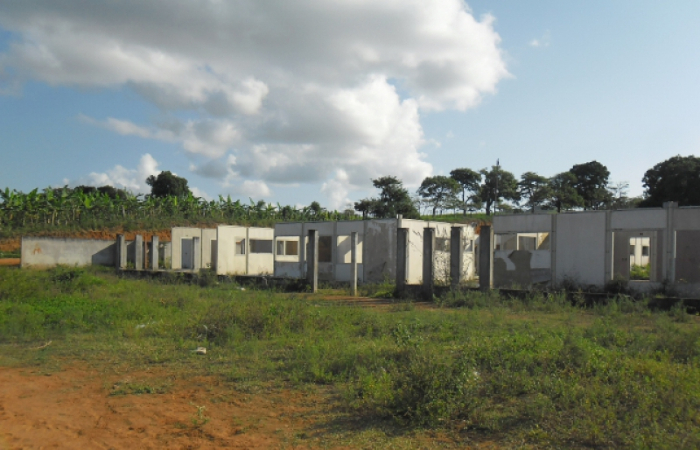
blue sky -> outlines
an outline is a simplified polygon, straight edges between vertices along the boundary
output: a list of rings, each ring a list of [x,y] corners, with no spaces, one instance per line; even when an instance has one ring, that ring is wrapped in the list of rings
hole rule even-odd
[[[535,6],[520,1],[468,2],[468,8],[457,0],[431,1],[336,2],[333,9],[323,1],[277,2],[221,1],[169,1],[166,14],[161,1],[126,1],[119,9],[99,2],[88,10],[72,1],[3,2],[0,11],[0,186],[26,191],[37,187],[110,183],[146,193],[145,176],[167,169],[187,178],[198,194],[212,198],[220,194],[300,205],[316,200],[333,209],[372,194],[371,177],[397,174],[413,191],[425,175],[446,174],[456,167],[484,168],[500,160],[503,167],[518,176],[528,170],[549,176],[594,159],[609,167],[612,182],[630,182],[629,195],[642,195],[642,174],[656,163],[675,155],[698,155],[700,148],[700,35],[698,2],[538,2]]]

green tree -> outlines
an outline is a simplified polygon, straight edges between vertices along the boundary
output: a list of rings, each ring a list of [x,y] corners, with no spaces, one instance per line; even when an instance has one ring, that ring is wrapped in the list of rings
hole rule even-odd
[[[485,204],[486,214],[490,216],[492,206],[499,203],[501,199],[513,201],[519,200],[518,183],[515,177],[511,172],[505,171],[497,165],[492,167],[491,170],[483,169],[480,172],[483,177],[483,182],[480,186],[478,194],[479,199]]]
[[[527,206],[534,212],[535,207],[543,204],[550,198],[551,194],[549,183],[549,180],[545,177],[532,172],[526,172],[521,175],[520,183],[518,181],[518,192],[521,198],[527,200],[525,204]]]
[[[371,180],[374,187],[380,190],[380,194],[378,198],[374,198],[364,199],[354,204],[354,209],[363,213],[363,218],[370,214],[375,217],[380,218],[387,218],[396,217],[397,214],[401,214],[406,218],[419,218],[420,216],[418,211],[415,207],[407,191],[400,180],[393,176],[386,176]]]
[[[582,206],[586,209],[600,209],[605,207],[610,201],[612,197],[607,188],[610,173],[606,167],[597,161],[592,161],[587,163],[575,165],[569,171],[577,178],[574,186],[578,194],[583,200]]]
[[[466,192],[470,192],[472,198],[479,190],[481,179],[481,174],[468,168],[459,168],[451,171],[450,176],[462,187],[462,209],[466,215],[467,209],[467,199]]]
[[[460,190],[460,185],[455,179],[445,176],[437,175],[439,176],[427,177],[425,178],[418,190],[418,195],[423,199],[429,202],[432,207],[432,215],[435,216],[438,208],[442,210],[454,203],[457,194]]]
[[[657,164],[646,172],[642,180],[645,188],[642,206],[647,207],[660,207],[666,201],[676,201],[681,206],[700,206],[700,158],[692,155],[685,157],[678,155]]]
[[[175,175],[168,171],[162,171],[157,177],[152,175],[147,178],[146,182],[151,188],[151,196],[160,198],[169,196],[182,197],[188,197],[191,193],[188,187],[188,183],[186,179]]]
[[[569,209],[583,204],[583,200],[575,188],[576,178],[571,172],[563,172],[550,178],[549,182],[550,198],[548,203],[550,207],[555,208],[559,213],[564,209]]]

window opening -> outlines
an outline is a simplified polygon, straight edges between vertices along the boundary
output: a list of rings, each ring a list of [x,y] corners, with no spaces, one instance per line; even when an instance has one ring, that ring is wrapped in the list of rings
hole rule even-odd
[[[235,254],[238,255],[244,255],[246,254],[246,250],[245,239],[241,238],[236,240],[235,247]]]
[[[273,242],[272,240],[254,239],[250,239],[250,253],[253,254],[262,254],[260,253],[271,254],[272,252],[272,246]]]
[[[332,236],[319,236],[318,243],[318,261],[324,263],[328,263],[332,262]]]

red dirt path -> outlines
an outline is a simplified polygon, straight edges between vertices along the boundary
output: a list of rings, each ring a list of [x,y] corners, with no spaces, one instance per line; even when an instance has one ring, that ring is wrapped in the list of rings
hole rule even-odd
[[[158,376],[152,373],[134,374],[130,376],[107,375],[94,371],[68,369],[48,376],[26,369],[0,367],[0,449],[49,448],[80,449],[86,448],[105,449],[115,448],[146,449],[177,448],[190,449],[241,448],[251,449],[276,448],[288,445],[295,448],[309,448],[294,437],[309,425],[308,414],[314,414],[316,398],[302,393],[277,390],[263,394],[247,395],[221,384],[213,377],[197,377],[182,381],[174,380],[165,394],[111,395],[116,387],[133,379],[145,383]],[[209,420],[202,427],[195,424],[201,417]],[[201,406],[205,407],[201,416],[196,413]]]

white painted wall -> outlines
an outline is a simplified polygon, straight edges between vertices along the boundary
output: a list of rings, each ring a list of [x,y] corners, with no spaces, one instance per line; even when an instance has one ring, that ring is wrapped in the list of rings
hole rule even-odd
[[[247,230],[247,239],[248,243],[247,248],[247,255],[248,259],[247,266],[247,275],[270,275],[274,273],[274,253],[275,249],[274,236],[274,228],[265,228],[249,227]],[[261,240],[268,240],[272,242],[272,248],[270,253],[254,253],[250,252],[251,246],[249,241],[254,239]]]
[[[246,275],[246,255],[236,255],[236,242],[242,240],[246,240],[246,228],[241,226],[235,226],[221,225],[216,228],[217,234],[217,250],[216,271],[218,275]]]
[[[174,227],[171,231],[172,254],[171,267],[174,270],[182,270],[182,239],[191,239],[198,236],[201,240],[202,234],[202,229],[191,227]],[[201,267],[201,260],[200,263],[200,268]]]

